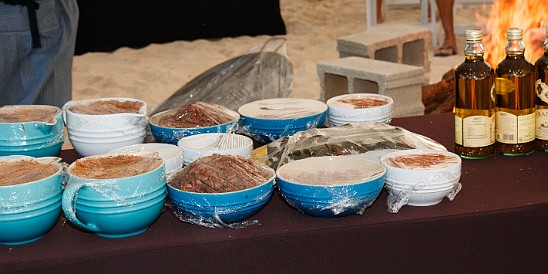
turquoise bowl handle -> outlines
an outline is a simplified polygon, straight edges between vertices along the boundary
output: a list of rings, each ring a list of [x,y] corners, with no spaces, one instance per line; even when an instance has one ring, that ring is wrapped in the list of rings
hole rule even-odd
[[[100,232],[97,226],[93,224],[85,224],[78,219],[76,215],[75,205],[76,201],[76,196],[78,192],[81,188],[86,186],[86,183],[80,182],[72,182],[66,186],[63,194],[62,201],[62,208],[68,220],[79,227],[94,232]]]

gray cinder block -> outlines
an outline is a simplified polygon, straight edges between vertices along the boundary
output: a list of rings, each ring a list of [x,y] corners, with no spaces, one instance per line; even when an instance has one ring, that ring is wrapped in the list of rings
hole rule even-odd
[[[430,71],[430,63],[428,59],[429,46],[431,43],[432,35],[429,29],[419,26],[392,24],[382,24],[365,32],[341,37],[337,39],[337,48],[341,58],[352,56],[356,56],[397,63],[417,66],[421,66],[426,72]]]
[[[317,65],[317,71],[320,81],[320,99],[326,101],[330,98],[339,95],[350,93],[375,93],[389,96],[393,98],[394,102],[394,110],[393,117],[403,117],[408,116],[423,115],[424,111],[424,106],[422,102],[422,86],[424,82],[424,70],[420,67],[360,57],[346,57],[338,59],[319,62]]]

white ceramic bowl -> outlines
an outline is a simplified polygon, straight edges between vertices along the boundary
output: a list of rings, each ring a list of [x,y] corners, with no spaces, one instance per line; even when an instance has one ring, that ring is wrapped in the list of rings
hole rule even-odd
[[[410,195],[407,196],[407,205],[414,206],[428,206],[435,205],[441,202],[444,197],[448,196],[451,192],[453,188],[443,190],[426,192],[417,191],[413,191]],[[390,189],[391,195],[396,195],[403,196],[403,192],[400,190]]]
[[[253,149],[253,143],[252,139],[244,135],[225,133],[203,133],[205,134],[200,134],[184,137],[178,141],[178,146],[183,150],[183,165],[185,166],[200,158],[214,154],[231,155],[238,155],[250,159]]]
[[[407,204],[418,206],[425,206],[437,204],[445,197],[451,193],[459,184],[461,173],[461,158],[457,155],[451,152],[425,149],[412,149],[393,152],[381,157],[381,163],[387,168],[385,187],[393,197],[398,197],[394,200],[408,200]]]
[[[141,151],[153,151],[158,152],[159,156],[164,160],[165,165],[165,169],[166,175],[170,174],[174,171],[182,167],[183,160],[182,159],[182,149],[176,145],[161,143],[146,143],[142,144],[139,144],[127,146],[112,150],[108,153],[131,153]]]
[[[131,145],[143,143],[145,138],[145,134],[137,134],[128,136],[105,138],[82,138],[74,136],[69,135],[69,139],[76,152],[81,156],[84,157],[100,154],[104,154],[109,152],[115,149]]]
[[[393,99],[390,97],[378,94],[366,93],[354,93],[335,96],[327,101],[329,121],[332,125],[337,126],[347,124],[356,124],[370,122],[377,122],[390,123],[393,109]]]
[[[147,123],[146,118],[147,106],[145,102],[140,100],[129,98],[98,98],[100,99],[75,100],[67,102],[63,107],[63,116],[65,124],[69,130],[83,132],[97,133],[110,132],[121,132],[134,129],[136,127],[145,129]],[[87,104],[99,101],[109,101],[112,100],[116,100],[121,102],[132,101],[141,103],[142,105],[138,113],[122,113],[104,114],[96,115],[79,113],[71,111],[71,107],[81,104]]]

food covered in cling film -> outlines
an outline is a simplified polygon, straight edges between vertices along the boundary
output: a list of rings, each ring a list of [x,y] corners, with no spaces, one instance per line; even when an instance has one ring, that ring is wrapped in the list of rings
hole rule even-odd
[[[312,157],[345,155],[358,154],[369,155],[371,160],[379,160],[380,156],[393,151],[409,149],[422,148],[446,150],[442,145],[424,136],[409,131],[403,128],[381,123],[368,123],[356,125],[348,125],[337,127],[323,128],[315,129],[299,132],[291,136],[282,138],[267,145],[266,162],[271,167],[276,169],[286,163],[296,160]]]
[[[184,128],[205,127],[219,125],[230,122],[234,119],[228,112],[229,110],[224,106],[202,102],[196,102],[194,103],[184,104],[177,109],[174,113],[165,115],[161,117],[158,123],[160,126],[174,128]]]
[[[252,161],[240,156],[234,155],[221,155],[215,154],[198,159],[171,177],[168,183],[175,188],[185,191],[201,193],[221,193],[238,191],[254,187],[263,184],[273,175],[265,169],[257,165]]]

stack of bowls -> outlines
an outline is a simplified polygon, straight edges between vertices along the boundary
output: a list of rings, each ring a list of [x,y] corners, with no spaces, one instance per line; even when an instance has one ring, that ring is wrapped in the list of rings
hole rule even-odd
[[[205,133],[207,134],[194,135],[185,137],[178,141],[178,146],[183,150],[183,165],[186,166],[199,158],[214,154],[229,155],[238,155],[248,159],[251,158],[253,150],[253,142],[250,138],[246,136],[228,133]]]
[[[49,113],[54,113],[50,121],[3,122],[0,122],[0,156],[15,155],[24,155],[36,157],[54,156],[58,156],[64,141],[64,128],[61,109],[53,106],[22,105],[20,106],[7,106],[0,108],[0,116],[6,113],[21,112],[39,112],[42,110]]]
[[[160,157],[164,160],[165,166],[165,170],[166,176],[177,170],[181,168],[183,164],[183,150],[179,147],[175,145],[160,143],[145,143],[143,144],[137,144],[124,147],[113,150],[109,153],[113,154],[122,153],[131,153],[145,151],[152,151],[157,152]]]
[[[135,144],[143,143],[146,135],[146,129],[147,123],[146,118],[147,107],[145,102],[139,100],[128,98],[101,98],[97,99],[70,101],[63,106],[63,114],[70,142],[78,154],[84,157],[99,154],[103,154],[117,148]],[[129,112],[105,114],[85,114],[72,111],[73,106],[83,105],[84,106],[95,102],[115,100],[121,102],[131,101],[140,103],[141,107],[137,113]]]
[[[268,99],[251,102],[240,107],[238,111],[241,117],[240,123],[243,133],[249,136],[256,141],[262,143],[268,143],[276,140],[282,137],[290,136],[297,132],[319,127],[323,126],[326,118],[327,106],[325,103],[313,99],[291,98],[275,98],[273,99]]]
[[[111,155],[113,154],[96,155],[80,159],[70,165],[67,170],[68,174],[68,183],[62,196],[62,208],[68,220],[78,227],[107,238],[121,238],[135,235],[145,232],[148,228],[159,216],[164,206],[166,194],[166,184],[163,161],[155,152],[144,151],[132,153]],[[108,169],[107,165],[115,165],[115,162],[108,162],[118,156],[126,156],[150,157],[157,166],[148,172],[135,170],[138,174],[128,177],[100,179],[96,178],[88,178],[79,176],[73,171],[78,163],[85,165],[104,162],[108,164],[101,168]],[[149,154],[154,153],[155,157]],[[84,163],[90,161],[92,163]]]
[[[406,204],[414,206],[428,206],[440,203],[442,199],[460,187],[461,165],[461,158],[457,155],[451,152],[425,149],[412,149],[393,152],[385,155],[381,158],[381,163],[385,166],[387,170],[385,186],[391,196],[399,198],[394,199],[394,203],[399,203],[407,201]]]
[[[217,125],[201,127],[177,128],[161,126],[159,122],[162,117],[168,115],[173,115],[178,109],[173,109],[158,113],[150,117],[149,122],[152,135],[159,142],[177,145],[178,141],[184,137],[198,134],[209,133],[233,133],[237,131],[238,127],[238,122],[240,118],[240,115],[232,110],[226,109],[227,114],[233,118],[229,122]]]
[[[290,205],[303,213],[320,217],[337,217],[363,213],[365,209],[373,203],[382,191],[386,169],[379,163],[353,156],[326,156],[322,157],[313,157],[294,161],[277,168],[277,183],[281,194]]]
[[[47,158],[35,158],[20,156],[10,156],[0,158],[0,162],[27,160],[34,160],[53,165],[58,170],[53,175],[30,182],[20,184],[0,186],[0,244],[7,245],[16,245],[28,243],[35,241],[43,237],[57,222],[61,211],[62,183],[62,167],[55,159]]]
[[[393,108],[393,99],[390,97],[382,95],[369,93],[355,93],[342,95],[331,98],[326,102],[329,109],[329,121],[332,126],[338,126],[346,124],[356,124],[374,122],[390,123],[391,121]]]

